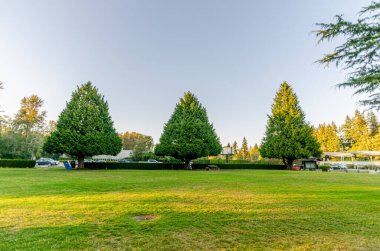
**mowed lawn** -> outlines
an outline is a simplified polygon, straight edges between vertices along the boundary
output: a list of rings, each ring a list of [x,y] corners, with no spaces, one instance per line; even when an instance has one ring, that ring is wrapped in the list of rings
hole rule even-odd
[[[205,249],[312,250],[380,250],[380,175],[369,174],[244,170],[231,170],[210,172],[202,171],[140,171],[130,170],[66,171],[62,169],[0,169],[0,250],[32,250],[83,249],[87,250],[98,249],[103,250],[146,249],[173,250]],[[138,221],[133,217],[141,215],[156,216],[154,220]]]

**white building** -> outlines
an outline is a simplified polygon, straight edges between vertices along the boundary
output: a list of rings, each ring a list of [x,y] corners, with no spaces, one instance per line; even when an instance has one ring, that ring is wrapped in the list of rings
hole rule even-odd
[[[111,155],[97,155],[92,157],[92,159],[97,160],[119,160],[132,157],[133,151],[134,150],[122,150],[119,154],[115,156]]]

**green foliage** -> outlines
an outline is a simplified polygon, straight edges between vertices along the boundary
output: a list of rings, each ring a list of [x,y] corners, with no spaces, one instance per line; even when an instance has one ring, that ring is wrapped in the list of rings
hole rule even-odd
[[[144,160],[144,155],[147,155],[147,153],[155,155],[153,153],[149,152],[147,152],[146,146],[144,142],[137,142],[133,150],[133,154],[131,158],[136,161]]]
[[[259,160],[260,158],[260,152],[259,148],[257,144],[255,144],[253,148],[250,151],[251,159],[254,160]]]
[[[236,141],[234,141],[232,146],[234,155],[233,154],[233,159],[239,159],[239,152],[238,145]]]
[[[322,170],[324,172],[328,172],[328,171],[330,168],[330,166],[326,165],[321,165],[317,167]]]
[[[217,166],[221,169],[246,169],[259,170],[257,169],[266,170],[285,170],[287,166],[283,165],[276,165],[264,164],[260,164],[246,163],[242,164],[228,163],[229,164],[223,163],[225,164],[217,164]],[[209,164],[192,164],[192,169],[205,169],[208,165]]]
[[[13,122],[16,128],[21,131],[25,138],[27,139],[32,131],[42,131],[45,120],[46,115],[46,111],[40,111],[43,105],[43,100],[36,95],[33,95],[29,97],[24,97],[21,101],[21,106],[18,112],[15,116],[14,122]]]
[[[354,115],[351,119],[348,115],[346,118],[345,124],[342,126],[343,136],[345,140],[344,141],[350,143],[345,145],[350,148],[346,150],[373,150],[371,135],[370,137],[370,132],[368,124],[366,119],[363,113],[360,113],[357,109]]]
[[[314,134],[317,140],[321,146],[321,150],[324,152],[337,152],[341,150],[340,147],[340,140],[339,140],[337,127],[333,122],[330,124],[324,124],[326,123],[321,124],[314,130]]]
[[[281,165],[283,164],[281,160],[276,159],[272,159],[252,160],[247,160],[238,159],[234,160],[229,160],[228,164],[249,164],[268,165]],[[224,158],[212,159],[211,160],[206,158],[198,158],[200,159],[193,160],[192,163],[197,164],[226,164],[226,160]]]
[[[327,65],[334,63],[338,66],[342,66],[344,70],[349,70],[348,79],[337,86],[341,87],[350,87],[356,89],[355,94],[370,93],[369,99],[360,101],[363,104],[380,110],[380,93],[378,93],[380,85],[380,67],[379,60],[380,56],[379,49],[380,38],[379,34],[380,26],[379,17],[380,3],[372,2],[369,6],[364,8],[360,13],[360,18],[355,22],[344,20],[342,15],[337,15],[334,23],[318,23],[319,29],[315,32],[319,42],[330,41],[336,39],[342,39],[345,41],[332,52],[327,54],[323,58],[319,60],[319,63]]]
[[[189,161],[203,156],[218,155],[222,149],[218,136],[216,134],[212,124],[208,120],[206,110],[192,93],[186,92],[184,96],[176,106],[174,111],[169,120],[165,125],[163,132],[160,138],[160,142],[155,149],[155,154],[161,156],[171,156],[180,159],[184,159],[184,160],[188,166]]]
[[[128,163],[108,162],[86,162],[85,164],[84,162],[84,167],[88,169],[125,169],[146,170],[177,170],[184,169],[184,167],[183,163],[148,163],[132,162]]]
[[[246,138],[244,137],[242,142],[242,146],[239,152],[239,155],[241,159],[245,160],[249,160],[250,158],[250,154],[248,148],[248,143]]]
[[[57,129],[48,138],[44,146],[45,151],[51,153],[64,153],[78,157],[78,166],[83,168],[83,161],[85,156],[90,156],[102,154],[116,155],[120,152],[122,145],[121,140],[113,127],[113,123],[109,114],[108,103],[105,101],[103,96],[99,94],[97,89],[89,82],[76,89],[72,95],[71,100],[67,103],[66,107],[60,115],[57,124]]]
[[[4,167],[21,168],[34,168],[36,164],[36,162],[35,160],[31,160],[13,159],[0,159],[0,167]]]
[[[312,128],[309,124],[305,122],[305,116],[299,105],[297,97],[291,87],[285,82],[284,82],[277,93],[272,106],[272,114],[269,116],[265,134],[260,149],[260,154],[264,157],[282,159],[287,168],[291,170],[294,159],[307,158],[312,156],[317,157],[321,156],[320,145],[314,137]]]
[[[20,134],[15,133],[12,131],[8,131],[0,136],[0,158],[13,159],[24,159],[31,158],[30,152],[27,147],[25,143],[25,141],[22,135]]]
[[[133,162],[129,163],[107,162],[102,163],[92,162],[86,162],[84,166],[89,169],[125,169],[148,170],[179,170],[184,169],[183,163],[145,163]],[[286,167],[283,165],[258,164],[227,164],[218,164],[219,169],[253,169],[274,170],[284,170]],[[204,169],[210,164],[192,164],[192,169]]]
[[[153,147],[153,138],[150,136],[145,135],[135,132],[128,132],[128,131],[120,135],[121,139],[122,139],[123,149],[126,150],[134,150],[137,145],[140,144],[144,145],[144,151],[148,151],[152,149]]]
[[[367,118],[366,118],[370,135],[372,137],[376,135],[379,131],[379,123],[375,114],[372,110],[370,110],[367,115]]]

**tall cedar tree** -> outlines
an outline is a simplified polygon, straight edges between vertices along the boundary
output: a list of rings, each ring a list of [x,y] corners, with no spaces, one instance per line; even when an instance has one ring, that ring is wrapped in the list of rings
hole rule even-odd
[[[67,103],[65,108],[60,115],[57,124],[57,128],[47,139],[44,145],[44,150],[49,153],[64,153],[78,157],[78,168],[83,168],[84,160],[85,156],[91,156],[101,154],[106,154],[115,155],[119,153],[122,147],[122,143],[117,133],[113,127],[113,123],[109,114],[108,103],[104,100],[104,96],[98,93],[98,89],[91,84],[91,82],[87,82],[75,90],[72,95],[71,100]]]
[[[374,112],[373,111],[369,111],[367,115],[367,123],[369,128],[370,134],[370,136],[375,136],[379,131],[379,126],[380,126],[376,116]]]
[[[244,160],[249,160],[250,158],[250,154],[249,152],[247,139],[244,137],[243,136],[242,146],[240,150],[240,158]]]
[[[380,109],[380,95],[379,91],[380,85],[380,52],[379,47],[380,39],[379,35],[380,27],[380,3],[373,1],[370,5],[362,9],[360,13],[360,18],[355,22],[351,22],[344,19],[342,15],[337,15],[334,23],[322,23],[316,24],[321,28],[315,32],[319,42],[337,40],[345,41],[334,50],[334,51],[325,55],[318,62],[325,65],[332,63],[337,66],[341,66],[349,72],[346,81],[338,85],[340,87],[350,87],[356,89],[355,94],[366,93],[370,94],[369,98],[360,102],[372,108]]]
[[[171,156],[185,161],[185,165],[188,169],[191,160],[201,157],[212,155],[218,155],[222,149],[219,139],[212,125],[208,119],[206,110],[200,103],[195,95],[190,92],[186,92],[183,98],[180,98],[180,102],[176,105],[175,109],[168,122],[165,124],[163,132],[160,138],[160,142],[155,149],[155,154],[161,156]]]
[[[319,144],[313,135],[313,129],[309,124],[305,122],[305,116],[300,106],[296,95],[291,87],[285,82],[283,82],[274,100],[274,104],[272,106],[272,115],[268,116],[268,122],[263,140],[260,149],[261,156],[271,158],[277,158],[282,160],[288,169],[292,169],[293,161],[300,158],[307,158],[312,156],[317,157],[321,156],[320,146]]]

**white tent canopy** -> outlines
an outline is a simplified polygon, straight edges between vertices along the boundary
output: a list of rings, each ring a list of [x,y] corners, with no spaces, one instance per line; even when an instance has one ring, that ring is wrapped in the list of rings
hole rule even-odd
[[[372,156],[380,156],[380,152],[378,151],[351,151],[350,153],[354,155]]]
[[[339,152],[325,152],[324,151],[323,156],[336,157],[353,157],[353,154],[349,153]]]

